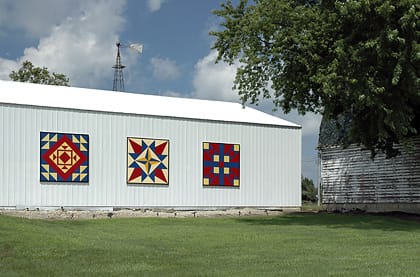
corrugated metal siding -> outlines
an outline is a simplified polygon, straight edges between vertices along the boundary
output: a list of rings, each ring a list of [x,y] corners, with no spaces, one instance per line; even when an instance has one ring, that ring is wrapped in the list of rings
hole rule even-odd
[[[59,206],[86,207],[211,207],[244,206],[277,207],[293,207],[300,206],[301,138],[301,130],[297,128],[259,126],[254,124],[243,124],[198,120],[180,119],[100,112],[94,112],[4,104],[0,104],[0,151],[0,207],[55,207]],[[89,134],[89,150],[90,154],[89,167],[89,184],[81,184],[39,183],[39,141],[40,131]],[[126,185],[126,166],[127,137],[136,137],[161,139],[169,139],[169,186]],[[204,141],[228,143],[239,143],[241,148],[241,165],[240,188],[226,188],[202,187],[202,145]]]
[[[386,159],[383,154],[378,154],[373,161],[370,157],[370,151],[362,150],[354,144],[346,149],[339,147],[324,147],[320,150],[321,158],[322,200],[324,204],[343,203],[420,203],[420,138],[412,139],[413,147],[407,149],[402,146],[398,146],[402,153],[401,155],[391,159]]]

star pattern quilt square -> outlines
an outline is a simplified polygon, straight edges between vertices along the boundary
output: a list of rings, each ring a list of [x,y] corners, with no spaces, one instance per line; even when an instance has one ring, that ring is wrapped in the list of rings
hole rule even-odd
[[[153,139],[129,137],[127,140],[127,184],[134,184],[169,185],[169,140],[159,139]]]
[[[89,180],[89,136],[85,134],[53,133],[55,132],[40,132],[40,182],[80,182],[87,183]]]
[[[217,143],[205,142],[203,144],[203,186],[220,186],[239,187],[240,181],[240,144]]]

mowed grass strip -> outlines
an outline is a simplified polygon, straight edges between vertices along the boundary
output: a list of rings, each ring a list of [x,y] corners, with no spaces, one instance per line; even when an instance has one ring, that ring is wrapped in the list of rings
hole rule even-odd
[[[388,217],[363,215],[306,214],[274,217],[200,218],[141,218],[63,221],[33,220],[0,216],[0,276],[292,276],[420,276],[420,223]]]

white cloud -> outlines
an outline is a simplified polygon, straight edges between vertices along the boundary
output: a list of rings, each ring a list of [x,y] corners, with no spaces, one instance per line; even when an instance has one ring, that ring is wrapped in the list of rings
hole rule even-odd
[[[17,63],[14,61],[0,58],[0,80],[9,80],[9,75],[12,70],[16,70],[18,67]]]
[[[280,109],[273,111],[274,105],[271,99],[260,99],[259,105],[254,107],[254,108],[284,119],[300,125],[302,126],[302,135],[307,136],[318,135],[320,123],[322,118],[321,114],[316,114],[308,111],[305,115],[298,114],[297,110],[292,110],[290,113],[286,114]]]
[[[207,56],[197,62],[195,66],[195,74],[193,80],[193,84],[194,90],[193,95],[195,98],[206,99],[221,100],[235,102],[239,102],[239,95],[232,89],[237,67],[236,65],[229,66],[228,64],[222,62],[215,64],[217,53],[216,51],[211,51]]]
[[[303,132],[303,135],[311,135],[315,134],[318,135],[319,133],[319,129],[322,118],[322,115],[318,114],[310,113],[308,113],[303,116],[300,116],[302,119],[301,123]]]
[[[191,98],[190,95],[186,95],[185,93],[182,93],[170,90],[168,90],[163,93],[160,95],[172,97],[187,98]]]
[[[153,68],[153,74],[156,79],[163,80],[173,80],[178,78],[180,74],[180,71],[175,61],[173,61],[167,58],[163,59],[158,57],[153,57],[150,61],[151,64]]]
[[[113,72],[111,68],[115,61],[115,42],[125,20],[121,17],[125,1],[99,0],[96,1],[80,1],[68,11],[69,16],[64,16],[61,21],[50,26],[49,31],[45,36],[41,37],[37,46],[26,48],[22,56],[15,60],[0,59],[0,79],[8,79],[8,73],[13,69],[18,69],[24,60],[31,60],[35,66],[45,66],[52,71],[65,74],[69,77],[71,86],[94,87],[108,79],[111,87]],[[46,18],[46,22],[41,22],[41,18],[38,18],[38,25],[45,27],[53,23],[42,13],[37,16]],[[42,1],[39,5],[48,5],[38,9],[52,11],[48,1]],[[21,5],[15,5],[12,9],[22,9]],[[30,23],[30,18],[22,28]],[[28,29],[33,35],[36,31]],[[135,61],[123,61],[127,64]]]
[[[319,128],[322,117],[321,115],[312,113],[307,113],[303,116],[298,114],[296,111],[293,111],[288,114],[285,114],[281,112],[278,112],[273,115],[275,115],[298,124],[302,126],[302,135],[305,136],[317,135],[319,131]]]
[[[62,19],[71,16],[76,16],[80,9],[80,6],[83,1],[79,0],[69,1],[43,0],[31,1],[2,0],[0,3],[0,30],[17,31],[22,31],[27,36],[36,38],[48,34],[53,26],[60,23]]]
[[[150,11],[153,12],[158,11],[161,7],[161,5],[166,1],[162,0],[148,0],[148,6]]]

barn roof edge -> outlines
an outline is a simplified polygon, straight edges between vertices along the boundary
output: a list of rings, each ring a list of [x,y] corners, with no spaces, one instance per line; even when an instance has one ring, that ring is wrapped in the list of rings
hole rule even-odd
[[[239,103],[176,97],[111,91],[71,87],[53,86],[0,80],[0,103],[47,107],[94,111],[110,112],[130,114],[147,115],[153,116],[216,121],[236,123],[246,123],[297,128],[302,128],[299,125],[260,111],[250,107],[244,107]]]

